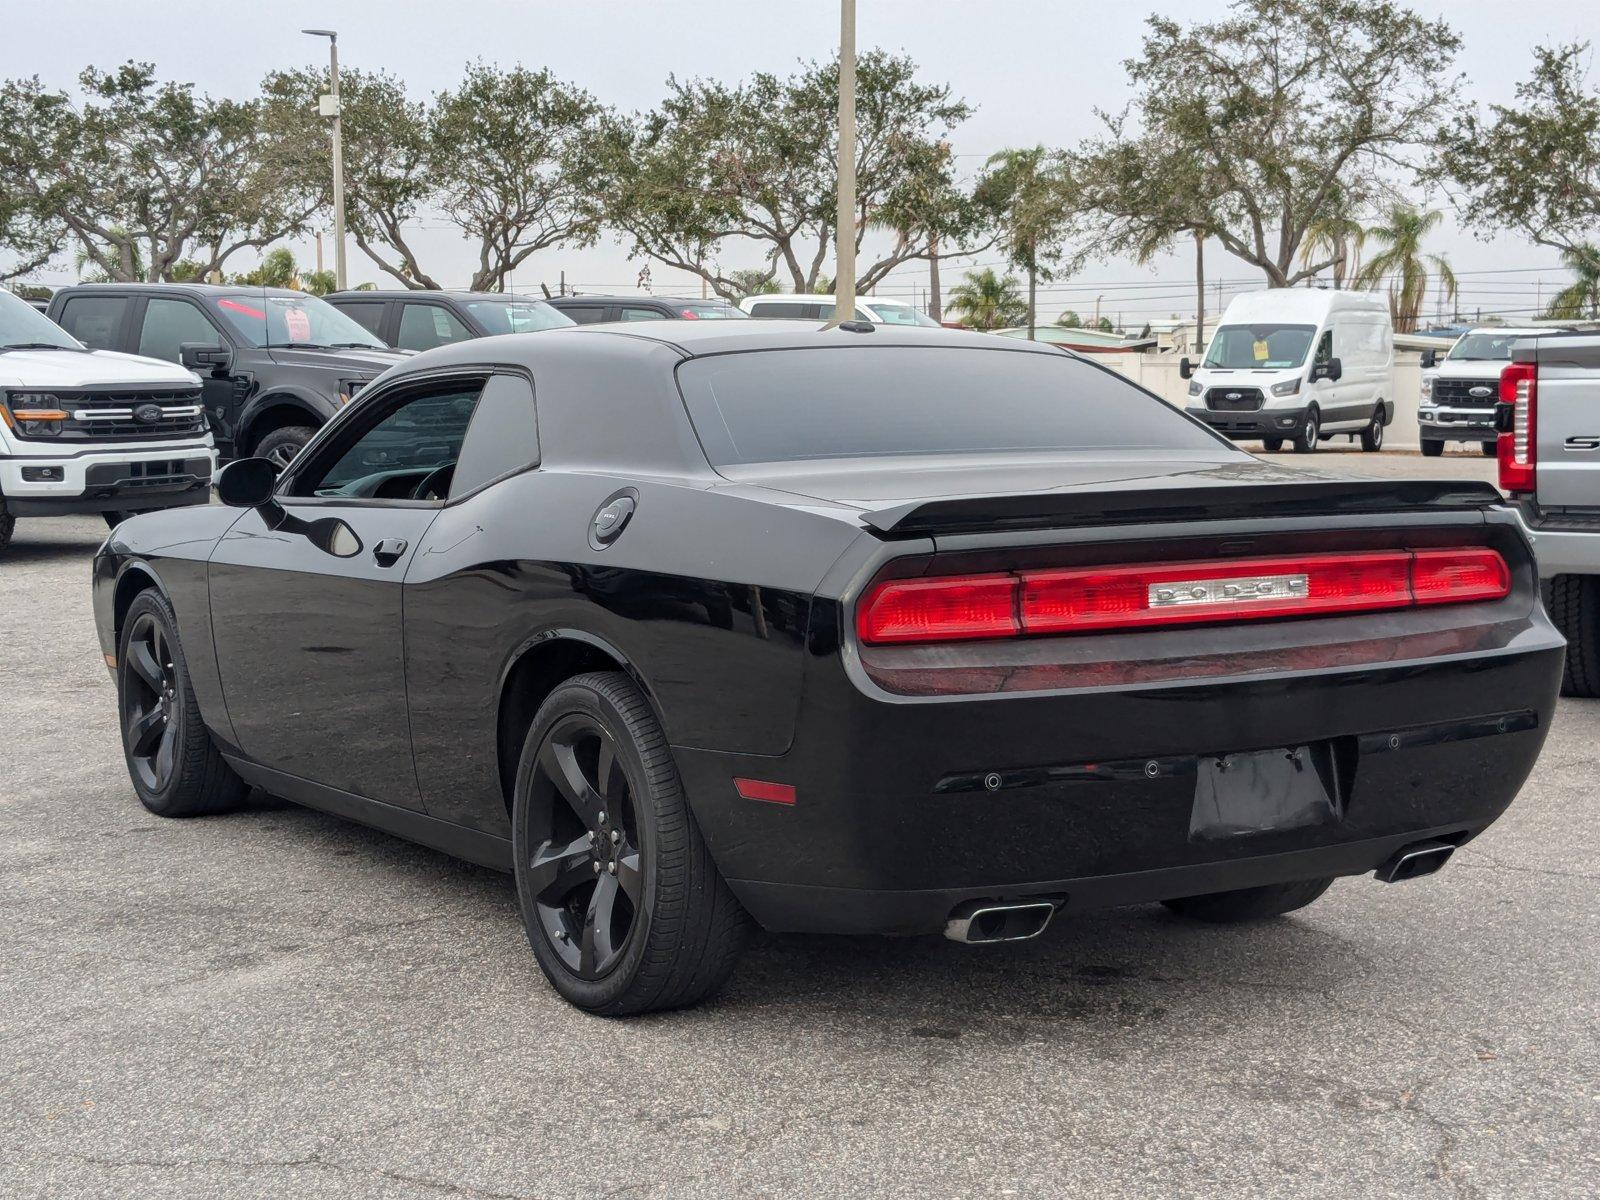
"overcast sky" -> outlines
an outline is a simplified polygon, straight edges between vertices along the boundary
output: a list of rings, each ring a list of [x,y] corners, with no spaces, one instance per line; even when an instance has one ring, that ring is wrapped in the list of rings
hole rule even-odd
[[[758,69],[787,73],[800,59],[828,57],[837,43],[838,7],[834,0],[691,0],[433,0],[351,0],[236,2],[209,0],[73,0],[54,4],[0,0],[0,75],[38,75],[51,85],[69,86],[84,65],[111,66],[127,59],[153,61],[165,77],[191,80],[211,94],[247,97],[267,69],[325,61],[325,44],[299,34],[301,26],[337,27],[344,64],[396,72],[418,96],[453,85],[469,60],[548,67],[609,104],[631,110],[653,106],[668,74],[736,79]],[[1226,8],[1215,0],[1118,0],[1084,3],[1055,0],[859,0],[858,44],[909,53],[929,79],[949,82],[978,112],[952,136],[964,170],[975,170],[987,155],[1008,145],[1070,145],[1096,130],[1093,108],[1116,109],[1128,99],[1122,61],[1137,51],[1145,17],[1155,10],[1198,21]],[[1600,40],[1600,3],[1590,0],[1459,0],[1413,6],[1448,18],[1466,41],[1457,65],[1468,75],[1470,97],[1481,104],[1510,100],[1515,82],[1528,74],[1534,44],[1564,40]],[[1563,278],[1553,253],[1509,239],[1486,244],[1449,226],[1436,241],[1461,278],[1463,309],[1526,308]],[[1092,263],[1074,280],[1057,283],[1040,304],[1046,317],[1067,306],[1087,313],[1101,294],[1106,311],[1127,321],[1190,311],[1191,255],[1141,268],[1125,262]],[[586,251],[553,249],[536,256],[516,275],[517,290],[536,291],[540,280],[554,287],[560,273],[585,290],[630,290],[641,266],[613,241]],[[433,219],[419,239],[424,263],[451,285],[464,285],[474,256],[449,228]],[[1240,287],[1259,286],[1260,274],[1213,245],[1207,252],[1208,274]],[[912,297],[927,284],[925,264],[902,270],[885,290]],[[654,265],[655,292],[698,292],[698,281]],[[351,281],[382,278],[351,244]],[[758,265],[759,254],[729,254],[729,266]],[[946,266],[946,288],[962,272]]]

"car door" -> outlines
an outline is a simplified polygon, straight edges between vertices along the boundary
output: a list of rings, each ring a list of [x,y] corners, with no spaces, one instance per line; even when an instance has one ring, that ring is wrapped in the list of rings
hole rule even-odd
[[[398,349],[422,351],[473,338],[475,334],[443,305],[429,302],[403,301],[400,306],[399,324],[394,345]]]
[[[137,321],[138,331],[134,343],[134,353],[181,364],[180,347],[185,344],[208,344],[230,348],[229,339],[195,302],[183,298],[151,295],[144,303]],[[218,443],[226,447],[232,446],[237,425],[238,407],[234,379],[226,372],[205,371],[201,375],[203,404]]]
[[[275,506],[246,511],[220,541],[210,561],[209,582],[219,671],[234,735],[244,755],[263,766],[353,794],[414,809],[420,806],[411,752],[404,669],[402,582],[428,526],[437,516],[485,379],[481,373],[401,380],[370,395],[333,423],[280,483]]]

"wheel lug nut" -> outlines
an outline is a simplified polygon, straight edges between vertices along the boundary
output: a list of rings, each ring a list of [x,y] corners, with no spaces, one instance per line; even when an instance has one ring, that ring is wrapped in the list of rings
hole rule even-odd
[[[590,844],[594,844],[597,840],[597,835],[595,831],[591,830],[588,834],[588,840]]]
[[[617,872],[617,864],[613,861],[607,864],[607,870],[611,875],[615,875]]]
[[[610,835],[610,839],[613,844],[620,842],[620,832],[613,830]]]
[[[598,821],[601,825],[605,825],[607,821],[607,813],[604,811],[600,811],[598,815]]]
[[[594,873],[598,874],[600,872],[601,868],[599,861],[595,861],[592,865]]]

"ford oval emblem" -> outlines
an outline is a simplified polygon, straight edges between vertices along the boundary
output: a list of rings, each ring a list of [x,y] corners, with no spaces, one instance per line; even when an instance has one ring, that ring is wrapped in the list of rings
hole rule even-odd
[[[153,424],[163,420],[164,412],[159,405],[152,403],[145,403],[134,408],[132,414],[134,420],[141,424]]]
[[[1468,395],[1474,398],[1485,398],[1494,394],[1494,389],[1487,386],[1478,385],[1469,389]]]

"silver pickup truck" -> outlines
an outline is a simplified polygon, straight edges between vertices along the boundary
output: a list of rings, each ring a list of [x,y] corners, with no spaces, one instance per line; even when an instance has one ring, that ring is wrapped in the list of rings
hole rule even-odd
[[[1500,488],[1513,500],[1535,548],[1548,613],[1568,641],[1563,694],[1587,697],[1600,697],[1600,331],[1541,335],[1519,340],[1501,377],[1496,415]]]

